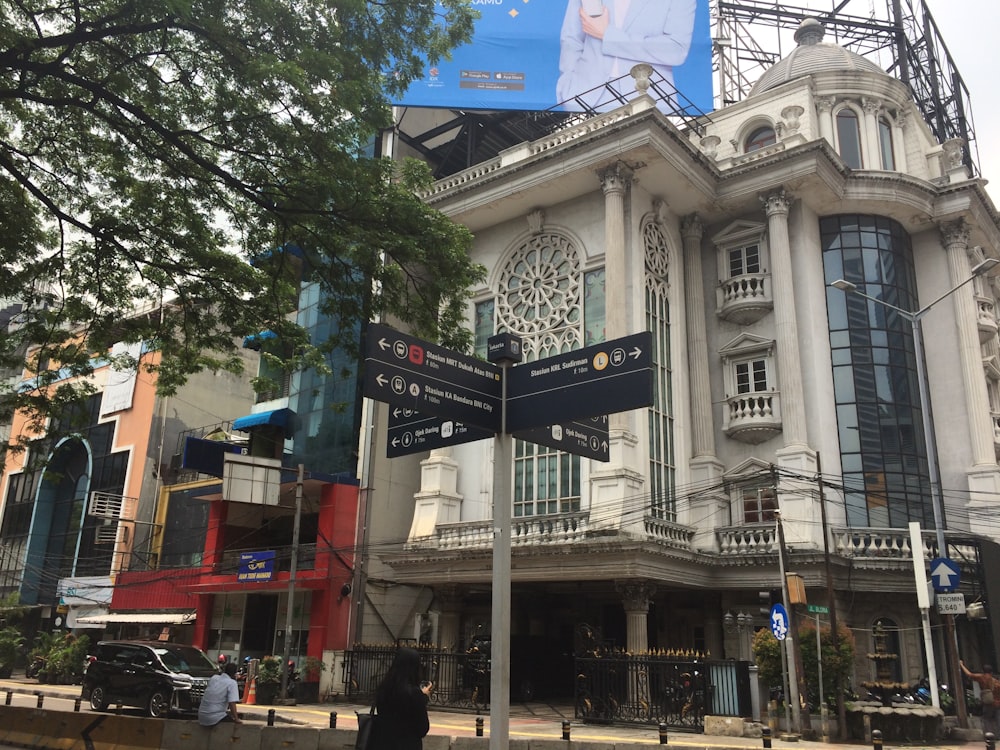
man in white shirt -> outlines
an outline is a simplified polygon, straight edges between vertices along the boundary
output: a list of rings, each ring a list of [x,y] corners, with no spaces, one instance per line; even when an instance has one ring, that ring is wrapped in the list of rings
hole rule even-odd
[[[198,719],[202,726],[211,727],[223,721],[230,721],[238,724],[243,723],[238,714],[237,705],[240,699],[238,686],[234,677],[237,670],[236,662],[230,662],[225,665],[223,672],[212,677],[209,681],[199,706]]]

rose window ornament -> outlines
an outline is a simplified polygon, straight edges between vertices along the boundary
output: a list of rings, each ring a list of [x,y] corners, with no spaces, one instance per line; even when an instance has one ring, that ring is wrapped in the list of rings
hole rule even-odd
[[[555,233],[545,233],[530,237],[515,249],[503,267],[500,277],[498,300],[498,321],[510,332],[527,335],[580,323],[580,277],[577,251],[568,238]]]

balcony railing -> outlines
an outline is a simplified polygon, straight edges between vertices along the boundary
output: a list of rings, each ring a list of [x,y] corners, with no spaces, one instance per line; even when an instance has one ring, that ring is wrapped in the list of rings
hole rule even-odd
[[[724,319],[743,325],[754,323],[773,309],[773,298],[771,290],[770,275],[765,273],[741,274],[722,281],[717,288],[717,314]]]
[[[552,544],[569,543],[584,539],[589,531],[589,512],[573,513],[513,518],[512,523],[512,546],[527,546],[539,544]],[[430,547],[442,550],[473,550],[492,549],[494,528],[491,519],[486,521],[439,524],[434,535],[411,540],[407,547],[413,549]]]
[[[724,431],[729,437],[752,444],[757,444],[765,441],[781,432],[782,426],[780,408],[780,395],[774,391],[739,394],[729,397],[724,405]]]
[[[994,299],[976,295],[977,313],[977,319],[980,342],[983,344],[987,343],[997,335],[998,331],[998,326]]]

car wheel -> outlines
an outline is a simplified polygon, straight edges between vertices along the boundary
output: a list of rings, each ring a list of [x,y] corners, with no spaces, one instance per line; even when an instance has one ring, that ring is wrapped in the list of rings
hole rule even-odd
[[[108,704],[107,696],[103,687],[96,686],[92,688],[90,696],[90,705],[92,710],[97,711],[106,711]]]
[[[148,699],[146,708],[147,714],[151,717],[160,718],[164,718],[168,715],[170,703],[169,695],[165,690],[159,689],[153,692]]]

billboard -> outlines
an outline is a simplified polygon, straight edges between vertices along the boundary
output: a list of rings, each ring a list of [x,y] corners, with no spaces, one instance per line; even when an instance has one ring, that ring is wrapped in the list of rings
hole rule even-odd
[[[405,106],[497,110],[544,110],[556,108],[567,111],[610,110],[622,104],[604,85],[612,85],[626,96],[634,95],[634,81],[628,74],[633,65],[644,62],[654,66],[652,81],[664,90],[678,90],[677,106],[708,112],[712,107],[712,55],[708,0],[471,0],[472,7],[480,13],[471,42],[453,50],[451,60],[428,66],[396,104]],[[670,102],[660,106],[672,110]]]

